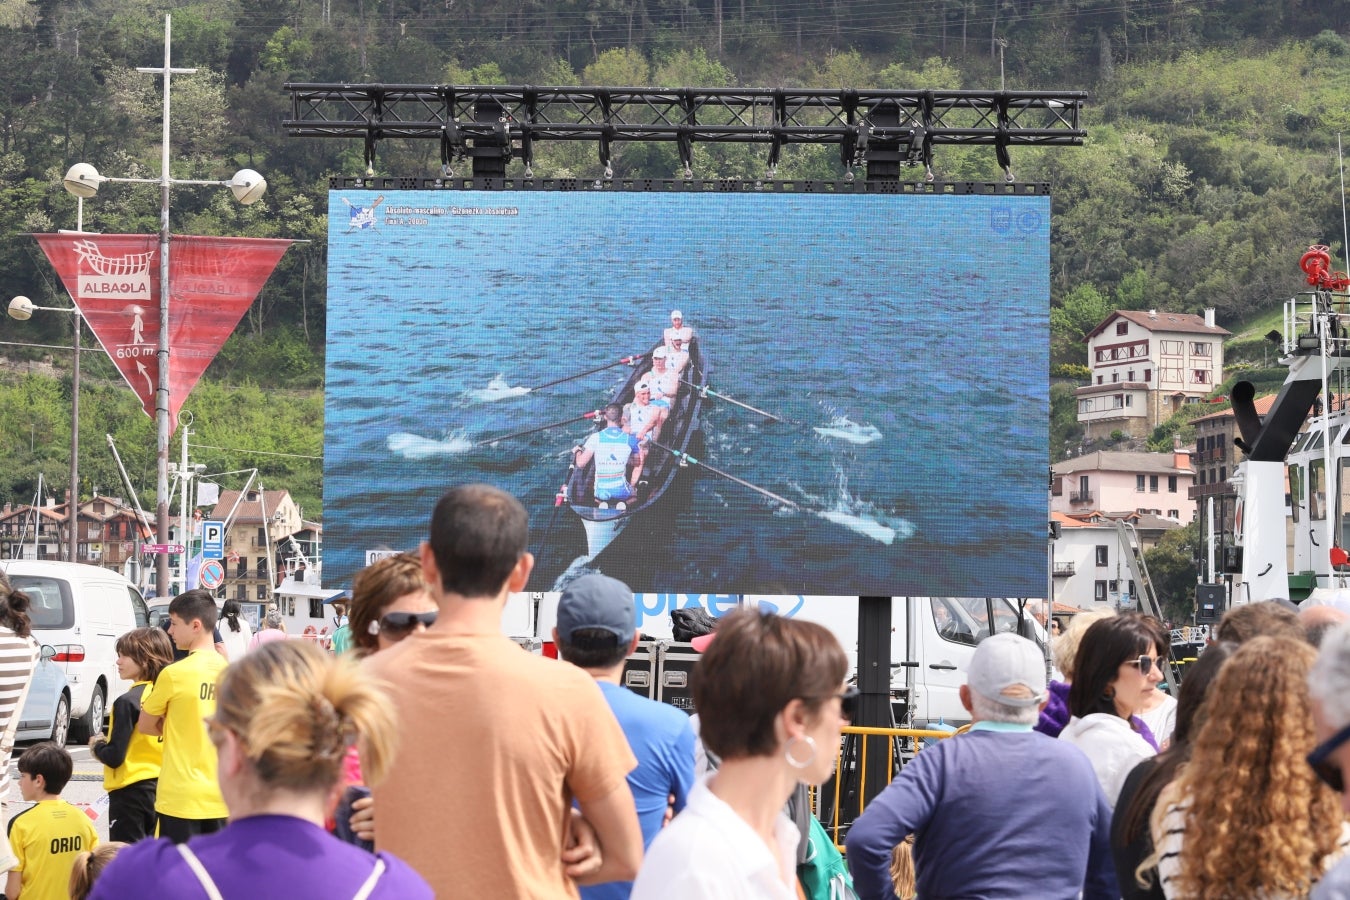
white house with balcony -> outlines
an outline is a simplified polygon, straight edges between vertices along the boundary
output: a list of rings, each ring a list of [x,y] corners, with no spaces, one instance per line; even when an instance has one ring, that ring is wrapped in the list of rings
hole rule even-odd
[[[1097,510],[1073,515],[1052,511],[1050,520],[1060,526],[1059,538],[1053,543],[1053,596],[1056,603],[1083,609],[1093,609],[1105,606],[1134,608],[1138,601],[1137,586],[1131,578],[1117,528],[1117,520],[1123,519],[1134,526],[1141,549],[1151,549],[1168,530],[1179,527],[1178,523],[1148,514],[1108,515]]]
[[[1144,437],[1186,403],[1197,402],[1211,393],[1222,380],[1224,361],[1223,340],[1232,333],[1216,325],[1214,309],[1206,309],[1202,315],[1148,311],[1115,311],[1086,336],[1091,383],[1076,390],[1078,417],[1088,439],[1106,438],[1118,431],[1133,437]]]
[[[1178,449],[1170,453],[1123,451],[1099,451],[1060,461],[1051,466],[1051,511],[1073,515],[1102,510],[1118,518],[1128,514],[1151,515],[1184,524],[1189,522],[1196,516],[1196,501],[1190,491],[1196,477],[1189,452]]]

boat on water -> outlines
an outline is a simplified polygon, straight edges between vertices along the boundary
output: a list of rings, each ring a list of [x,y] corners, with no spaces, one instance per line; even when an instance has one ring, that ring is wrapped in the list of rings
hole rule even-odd
[[[657,506],[685,467],[679,456],[652,444],[647,451],[643,474],[636,487],[636,494],[620,508],[618,504],[600,506],[594,496],[595,467],[594,460],[573,469],[568,478],[566,496],[571,509],[580,519],[585,529],[589,555],[592,559],[607,548],[628,525]],[[708,387],[711,366],[697,335],[688,343],[689,362],[682,376],[682,385],[659,437],[660,444],[683,453],[688,452],[692,443],[701,432],[701,413],[707,397],[701,392]],[[635,387],[652,369],[652,354],[649,350],[635,366],[629,377],[610,401],[625,406],[634,399]]]

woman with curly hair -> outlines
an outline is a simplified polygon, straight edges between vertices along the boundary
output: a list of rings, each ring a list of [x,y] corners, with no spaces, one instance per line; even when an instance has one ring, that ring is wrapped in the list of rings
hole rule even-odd
[[[1206,718],[1194,738],[1189,762],[1161,795],[1151,823],[1162,890],[1168,898],[1260,897],[1269,900],[1306,896],[1321,874],[1350,846],[1350,830],[1341,811],[1339,797],[1320,782],[1305,758],[1316,744],[1307,681],[1316,652],[1305,642],[1287,637],[1259,636],[1242,645],[1221,669],[1206,699]]]

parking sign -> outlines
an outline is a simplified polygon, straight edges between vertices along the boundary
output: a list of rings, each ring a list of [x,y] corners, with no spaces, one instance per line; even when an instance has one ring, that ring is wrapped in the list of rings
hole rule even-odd
[[[225,527],[223,522],[210,520],[202,522],[202,554],[204,559],[215,560],[223,559],[224,552]]]

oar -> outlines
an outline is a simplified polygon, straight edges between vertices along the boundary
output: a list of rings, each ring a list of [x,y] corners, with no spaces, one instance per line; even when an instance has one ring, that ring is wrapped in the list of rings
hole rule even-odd
[[[622,365],[633,365],[638,361],[644,358],[646,354],[640,353],[627,356],[613,362],[535,386],[526,388],[526,393],[532,392],[609,369]]]
[[[802,509],[800,504],[717,468],[684,452],[652,440],[651,444],[671,454],[681,461],[698,466],[726,479],[757,492],[777,502],[798,510]]]
[[[574,417],[520,431],[498,436],[488,439],[477,441],[472,446],[479,447],[484,446],[508,439],[524,436],[590,419],[594,419],[603,413],[599,409]]]
[[[818,516],[826,520],[888,545],[894,541],[898,532],[889,526],[873,521],[868,521],[856,515],[840,512],[808,508],[773,492],[718,469],[681,451],[653,441],[652,444],[673,455],[683,462],[699,466],[706,470],[756,492],[792,509]]]
[[[689,386],[703,396],[710,396],[743,408],[749,411],[778,422],[790,421],[782,417],[757,408],[724,395],[704,386],[697,384],[682,377],[680,381]]]

